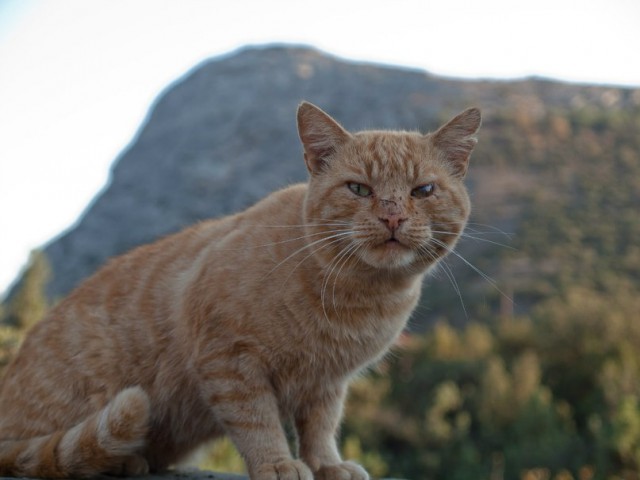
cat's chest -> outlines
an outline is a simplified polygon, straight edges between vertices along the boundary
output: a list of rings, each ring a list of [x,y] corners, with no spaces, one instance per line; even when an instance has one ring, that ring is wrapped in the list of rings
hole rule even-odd
[[[321,376],[345,377],[351,375],[384,355],[402,332],[418,298],[409,298],[397,305],[380,306],[374,300],[356,305],[338,305],[322,308],[312,313],[300,335],[284,350],[287,364],[293,366],[303,376],[314,378]]]
[[[316,331],[315,336],[307,338],[305,342],[293,344],[279,355],[272,372],[272,381],[279,399],[284,408],[293,408],[310,395],[314,397],[317,393],[333,386],[345,384],[358,372],[380,359],[389,349],[403,329],[406,318],[399,318],[373,322],[377,324],[377,328],[369,327],[358,331],[341,329]]]

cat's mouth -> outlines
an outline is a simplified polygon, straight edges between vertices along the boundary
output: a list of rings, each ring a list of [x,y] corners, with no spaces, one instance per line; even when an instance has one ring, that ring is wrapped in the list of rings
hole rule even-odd
[[[384,241],[383,246],[386,248],[406,248],[406,245],[405,245],[398,239],[394,236],[393,236]]]

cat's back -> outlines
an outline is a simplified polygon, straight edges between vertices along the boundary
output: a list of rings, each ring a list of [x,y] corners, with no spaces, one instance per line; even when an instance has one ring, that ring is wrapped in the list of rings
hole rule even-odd
[[[268,251],[270,247],[289,248],[285,239],[297,236],[286,225],[295,224],[294,229],[299,228],[301,208],[307,185],[299,184],[273,193],[247,210],[231,216],[205,221],[114,258],[62,300],[28,335],[17,357],[7,372],[0,388],[0,402],[4,391],[18,389],[28,383],[39,384],[47,377],[63,382],[74,376],[85,376],[88,383],[95,383],[97,378],[106,378],[115,383],[108,388],[116,391],[123,385],[140,383],[140,379],[153,377],[165,358],[175,364],[184,361],[191,350],[192,326],[185,310],[185,298],[204,277],[212,276],[220,290],[228,272],[242,272],[249,277],[263,258],[268,266],[274,262]],[[205,284],[203,288],[212,290],[214,286]]]
[[[307,184],[298,184],[273,193],[243,212],[222,218],[203,221],[152,243],[140,246],[111,260],[63,299],[29,335],[30,342],[57,343],[66,344],[69,338],[77,338],[79,343],[75,348],[87,347],[86,342],[100,335],[115,336],[118,328],[124,328],[135,337],[136,329],[144,333],[139,340],[143,343],[159,344],[164,338],[150,338],[145,336],[159,327],[165,332],[161,337],[167,337],[177,333],[170,324],[181,314],[176,311],[187,288],[196,281],[199,273],[205,270],[223,272],[233,267],[249,273],[242,265],[250,263],[254,265],[262,258],[269,257],[269,247],[284,244],[284,249],[290,249],[292,245],[286,245],[288,239],[295,238],[301,227],[301,211]]]

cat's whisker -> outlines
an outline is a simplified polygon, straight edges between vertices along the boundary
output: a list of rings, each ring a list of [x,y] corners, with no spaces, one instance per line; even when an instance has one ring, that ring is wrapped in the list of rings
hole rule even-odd
[[[345,227],[352,227],[350,222],[335,220],[330,221],[320,221],[308,223],[294,224],[247,224],[247,226],[257,229],[261,228],[268,229],[303,229],[310,228],[333,227],[341,227],[342,229]],[[319,234],[322,232],[317,232],[313,234]]]
[[[281,261],[276,264],[262,279],[265,279],[278,268],[283,264],[293,257],[305,250],[310,248],[319,243],[325,242],[334,239],[339,239],[353,234],[353,231],[343,231],[314,241],[309,243],[298,249],[286,257]]]
[[[474,271],[477,273],[495,289],[505,298],[512,302],[513,302],[513,299],[500,289],[495,280],[488,275],[470,262],[460,254],[443,242],[434,238],[429,239],[437,245],[443,248],[449,253],[454,255],[462,261]]]
[[[467,310],[464,301],[461,290],[453,272],[450,266],[446,262],[444,258],[440,263],[439,266],[441,266],[442,270],[445,274],[449,280],[460,301],[462,309],[466,319],[469,319]]]
[[[465,230],[471,231],[473,233],[477,235],[500,235],[505,237],[510,240],[513,238],[514,234],[503,230],[493,226],[485,224],[466,224]],[[482,230],[479,228],[475,228],[470,225],[475,225],[478,227],[483,227],[489,230]]]
[[[287,256],[282,260],[275,265],[271,270],[269,270],[265,276],[265,278],[272,274],[276,270],[283,264],[300,253],[320,243],[337,238],[340,238],[346,236],[351,235],[351,231],[344,231],[346,232],[341,232],[325,237],[319,239],[305,245]],[[303,261],[314,254],[315,250],[306,257],[301,260]]]
[[[488,239],[479,237],[474,234],[469,234],[465,232],[460,233],[443,231],[436,230],[432,230],[432,233],[443,235],[460,236],[461,239],[469,239],[481,242],[487,243],[505,248],[512,250],[517,250],[515,247],[498,242]]]
[[[316,227],[337,226],[343,227],[351,225],[347,222],[325,222],[321,223],[298,224],[284,225],[266,225],[264,224],[248,225],[255,228],[272,228],[276,229],[283,228],[312,228]]]
[[[343,268],[362,246],[359,244],[355,244],[355,248],[352,248],[348,255],[344,259],[335,276],[332,291],[332,298],[333,308],[336,314],[338,314],[336,303],[336,286],[338,278]]]
[[[328,285],[330,278],[334,270],[340,262],[341,259],[347,255],[353,248],[357,244],[351,244],[341,250],[339,254],[334,257],[325,269],[325,270],[329,269],[329,272],[324,276],[323,281],[321,288],[321,304],[326,318],[328,319],[325,303],[325,297],[326,289]]]
[[[431,226],[437,226],[460,225],[465,227],[465,231],[469,231],[476,235],[503,235],[508,238],[512,240],[513,233],[506,232],[494,226],[486,224],[470,222],[436,222]],[[482,231],[477,228],[473,228],[472,226],[483,227],[490,231]]]
[[[232,252],[263,248],[294,242],[305,239],[315,237],[322,235],[339,233],[347,231],[343,229],[336,229],[334,230],[327,230],[327,231],[311,233],[279,241],[261,244],[250,246],[245,246],[237,248],[220,248],[219,251],[225,251]]]
[[[307,221],[314,222],[310,224],[312,225],[316,223],[318,224],[333,223],[344,225],[352,225],[352,221],[334,219],[326,220],[328,219],[316,218],[311,217],[306,220],[309,220]]]
[[[288,276],[284,279],[283,285],[286,284],[289,279],[299,266],[318,252],[324,249],[341,242],[345,239],[341,235],[341,237],[334,239],[323,245],[314,250],[297,263],[291,271],[290,271]]]
[[[293,242],[322,235],[333,234],[338,234],[347,231],[343,229],[337,230],[330,230],[319,232],[312,233],[308,234],[275,242],[257,245],[249,248],[261,248],[266,247]],[[243,250],[241,249],[235,249],[238,250]]]
[[[499,242],[494,241],[489,239],[478,237],[476,235],[466,234],[468,233],[463,233],[459,236],[463,239],[468,239],[481,242],[487,243],[514,251],[517,250],[515,247]]]
[[[461,306],[466,319],[469,320],[468,312],[464,300],[461,289],[450,266],[446,262],[446,258],[441,258],[438,261],[437,255],[429,250],[428,246],[421,246],[419,249],[422,253],[432,259],[436,267],[436,272],[442,271],[447,278],[453,289],[460,301]]]
[[[490,230],[493,232],[483,232],[486,233],[491,233],[500,234],[505,236],[510,239],[512,238],[514,234],[512,233],[506,232],[503,230],[499,228],[492,225],[474,222],[470,222],[466,224],[469,225],[478,227],[482,227]]]

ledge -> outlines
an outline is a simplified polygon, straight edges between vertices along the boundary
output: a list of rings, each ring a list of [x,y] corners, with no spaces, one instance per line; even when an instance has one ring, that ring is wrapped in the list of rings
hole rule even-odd
[[[102,476],[95,477],[96,480],[181,480],[249,480],[249,477],[245,475],[222,473],[200,470],[187,470],[185,471],[173,471],[161,474],[154,474],[138,477],[124,477]],[[15,478],[4,477],[0,477],[0,480],[15,480]],[[401,480],[399,479],[392,479],[379,479],[382,480]]]
[[[151,474],[143,476],[133,477],[118,477],[102,475],[95,477],[95,480],[249,480],[249,477],[245,475],[222,473],[208,471],[194,470],[189,470],[185,471],[172,471],[161,474]],[[12,477],[4,477],[0,476],[0,480],[16,480]]]

